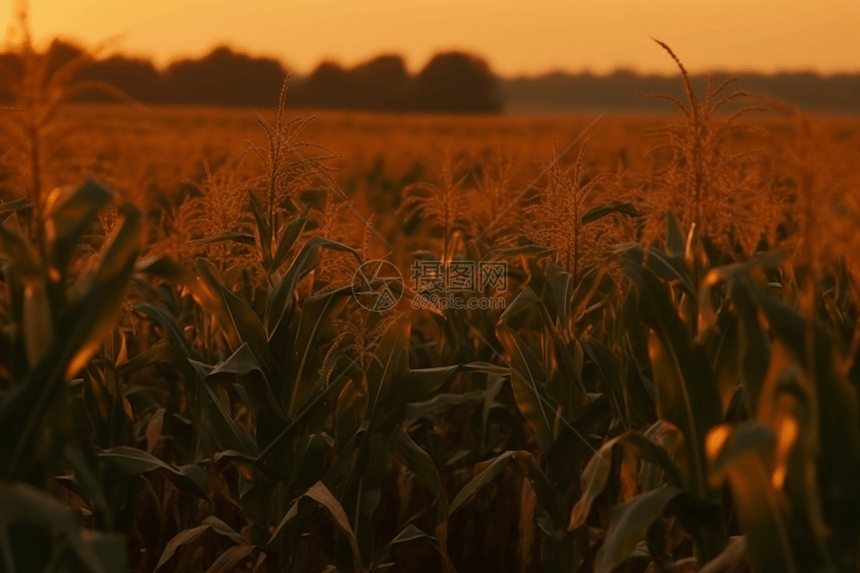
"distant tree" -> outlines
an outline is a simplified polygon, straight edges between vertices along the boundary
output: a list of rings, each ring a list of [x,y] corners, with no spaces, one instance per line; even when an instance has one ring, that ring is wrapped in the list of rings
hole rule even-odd
[[[146,59],[128,57],[121,55],[115,55],[97,62],[81,74],[82,79],[95,80],[106,82],[120,89],[134,99],[141,102],[158,102],[164,99],[164,89],[161,75],[152,62]],[[95,96],[91,99],[100,101],[107,98]]]
[[[413,100],[417,108],[424,111],[447,112],[495,113],[501,111],[502,107],[497,91],[497,81],[486,61],[476,56],[461,52],[448,52],[438,54],[432,58],[416,78]]]
[[[15,98],[12,85],[20,85],[26,75],[30,75],[28,81],[42,82],[40,89],[48,89],[49,82],[55,80],[57,73],[62,71],[62,76],[67,76],[64,81],[73,82],[87,81],[87,83],[78,83],[66,101],[114,101],[124,98],[123,88],[108,81],[90,81],[106,79],[94,74],[93,69],[97,64],[94,54],[79,45],[64,40],[54,39],[43,53],[38,52],[30,46],[13,49],[0,55],[0,101],[9,101]]]
[[[286,72],[277,60],[266,58],[254,58],[245,54],[234,52],[231,48],[223,46],[215,49],[208,55],[198,60],[183,60],[172,63],[165,72],[165,88],[167,101],[178,103],[193,103],[219,105],[275,105]]]
[[[332,108],[355,108],[355,85],[351,74],[336,62],[326,61],[318,66],[305,81],[292,101],[292,105],[309,107]]]
[[[353,104],[356,108],[374,110],[405,110],[409,104],[409,94],[411,87],[411,79],[402,57],[398,55],[382,55],[351,69],[350,73],[355,88]]]
[[[11,51],[0,54],[0,102],[7,102],[12,100],[14,96],[12,86],[14,81],[22,76],[24,72],[24,63],[20,54]]]
[[[52,77],[54,73],[67,64],[80,58],[84,57],[89,58],[91,57],[84,48],[74,43],[58,39],[53,39],[46,51],[47,67],[45,77]]]

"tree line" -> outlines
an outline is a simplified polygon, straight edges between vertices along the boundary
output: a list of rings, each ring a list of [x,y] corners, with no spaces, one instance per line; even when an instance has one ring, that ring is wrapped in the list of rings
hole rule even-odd
[[[308,76],[292,80],[287,106],[398,111],[493,113],[502,111],[497,80],[486,61],[479,57],[465,52],[452,51],[437,54],[415,75],[410,74],[402,57],[398,55],[383,55],[348,69],[330,60],[322,63]],[[201,58],[176,60],[163,69],[158,69],[151,60],[118,54],[94,61],[79,72],[79,79],[107,82],[141,103],[222,105],[229,106],[275,106],[283,80],[288,72],[280,61],[272,58],[254,57],[222,45]],[[83,48],[56,39],[47,50],[49,65],[55,68],[84,54]],[[21,54],[9,51],[0,54],[0,71],[5,70],[5,75],[22,73]],[[99,101],[108,99],[105,94],[89,93],[78,98],[83,101]],[[0,98],[9,98],[0,82]]]
[[[418,73],[410,74],[401,55],[382,55],[350,68],[327,60],[305,77],[293,75],[286,105],[294,107],[413,112],[494,113],[504,111],[531,111],[569,112],[602,109],[609,106],[615,111],[641,112],[667,110],[665,102],[649,101],[638,96],[650,92],[683,96],[675,78],[620,70],[608,75],[557,72],[533,77],[497,78],[485,60],[473,54],[454,51],[436,54]],[[252,56],[221,45],[200,58],[176,60],[161,70],[149,60],[120,54],[94,60],[79,72],[80,79],[110,83],[141,103],[156,104],[274,107],[287,70],[278,59]],[[804,108],[841,113],[860,113],[860,73],[824,76],[811,72],[793,72],[767,75],[748,72],[739,74],[739,87],[755,92],[772,95]],[[0,54],[0,101],[11,99],[7,89],[16,74],[22,74],[21,53],[9,51]],[[86,53],[82,47],[56,39],[46,51],[49,67],[56,68]],[[81,95],[82,101],[107,101],[110,97],[96,92]],[[703,89],[706,77],[697,74],[690,79],[698,89]],[[717,81],[727,75],[717,74]]]
[[[608,75],[557,72],[534,77],[524,77],[505,79],[500,82],[501,97],[509,111],[547,111],[564,112],[602,109],[609,105],[614,112],[672,111],[672,105],[645,97],[650,93],[670,94],[682,99],[686,96],[676,77],[653,75],[642,75],[629,70],[618,70]],[[829,113],[854,114],[860,112],[860,73],[849,73],[822,75],[808,70],[770,74],[747,72],[734,73],[718,72],[710,75],[715,86],[730,78],[737,78],[736,87],[758,95],[775,97],[805,109]],[[707,76],[695,73],[690,79],[694,88],[700,92],[706,89]]]

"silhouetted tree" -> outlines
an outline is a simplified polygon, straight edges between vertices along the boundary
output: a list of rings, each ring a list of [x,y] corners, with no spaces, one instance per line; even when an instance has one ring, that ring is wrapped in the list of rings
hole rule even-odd
[[[46,53],[48,62],[45,77],[46,79],[52,77],[54,73],[66,64],[83,56],[89,57],[85,48],[70,42],[58,39],[54,39],[49,46]]]
[[[498,95],[496,79],[485,61],[473,55],[461,52],[448,52],[435,55],[416,78],[414,100],[419,110],[438,112],[467,112],[476,113],[499,112],[502,108]]]
[[[355,108],[355,85],[352,77],[345,69],[335,62],[325,61],[318,66],[305,81],[292,100],[292,105],[326,108]]]
[[[324,62],[308,77],[294,79],[287,104],[293,106],[400,111],[467,112],[498,112],[502,101],[511,110],[598,110],[610,106],[616,111],[652,111],[669,110],[662,102],[642,101],[636,94],[655,92],[685,97],[677,79],[671,76],[642,75],[630,70],[619,70],[607,75],[555,72],[538,76],[496,80],[484,60],[459,51],[435,55],[417,77],[411,77],[400,55],[381,55],[348,70],[333,62]],[[116,55],[98,61],[83,48],[67,41],[55,40],[38,57],[47,57],[46,79],[64,64],[84,56],[87,60],[74,78],[114,86],[139,101],[149,103],[274,106],[286,71],[276,59],[252,57],[222,46],[201,58],[176,61],[162,73],[147,59]],[[811,72],[769,74],[739,73],[740,85],[753,92],[768,93],[806,108],[855,113],[860,109],[860,73],[822,76]],[[21,50],[14,48],[0,55],[0,103],[14,100],[12,89],[24,72]],[[116,101],[117,95],[93,89],[76,95],[75,101]],[[695,89],[704,90],[705,76],[690,77]],[[728,77],[722,72],[713,78],[718,82]]]
[[[24,72],[24,66],[23,61],[20,55],[14,52],[5,52],[0,55],[0,101],[7,102],[13,98],[12,85],[16,79],[21,77]]]
[[[54,39],[46,50],[38,55],[45,67],[38,67],[38,76],[45,86],[54,78],[56,73],[68,64],[73,62],[74,72],[70,80],[92,80],[96,77],[89,75],[95,63],[94,56],[84,48],[73,43],[62,40]],[[11,86],[21,81],[25,73],[24,52],[20,50],[0,54],[0,101],[10,101],[13,97]],[[93,83],[88,85],[73,95],[73,101],[91,101],[96,98],[107,101],[117,99]]]
[[[275,105],[286,72],[277,60],[266,58],[255,58],[234,51],[228,47],[221,46],[215,49],[211,53],[199,60],[181,60],[170,65],[165,72],[166,99],[171,102],[180,103],[194,103],[224,105]]]
[[[397,55],[383,55],[352,68],[350,72],[355,89],[353,106],[358,109],[381,110],[405,110],[409,104],[409,96],[412,82],[405,64],[401,56]]]
[[[158,102],[165,99],[164,89],[162,76],[150,60],[139,58],[132,58],[120,55],[116,55],[97,62],[80,74],[83,79],[94,80],[106,82],[118,88],[136,100],[142,102]],[[105,96],[95,95],[92,100],[100,101],[110,99]]]

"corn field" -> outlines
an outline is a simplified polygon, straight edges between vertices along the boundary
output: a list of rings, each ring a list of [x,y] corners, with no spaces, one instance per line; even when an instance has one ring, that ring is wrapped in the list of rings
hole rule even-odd
[[[851,119],[814,116],[752,95],[728,81],[696,94],[672,49],[657,42],[677,64],[686,99],[648,93],[674,107],[673,116],[564,119],[341,115],[304,119],[280,108],[260,111],[155,110],[129,105],[75,106],[80,91],[112,89],[75,80],[83,59],[52,68],[43,54],[27,52],[25,68],[10,75],[16,101],[0,118],[0,247],[3,285],[0,307],[0,566],[2,572],[297,572],[370,571],[729,572],[851,572],[860,568],[860,258],[860,123]],[[429,291],[414,284],[413,268],[434,269],[431,279],[480,265],[505,271],[491,284],[460,292],[461,306],[416,305]],[[397,300],[381,311],[356,293],[383,293]],[[401,275],[395,280],[378,272],[383,262]]]

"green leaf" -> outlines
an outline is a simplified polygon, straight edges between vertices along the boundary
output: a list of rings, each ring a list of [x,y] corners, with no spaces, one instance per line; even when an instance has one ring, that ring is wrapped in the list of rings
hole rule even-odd
[[[581,360],[578,365],[571,352],[570,345],[562,336],[558,330],[545,304],[530,288],[526,288],[519,294],[505,311],[500,320],[511,326],[510,318],[522,311],[531,308],[537,310],[543,324],[544,331],[548,333],[552,339],[552,344],[546,344],[548,357],[544,359],[544,364],[551,367],[550,371],[545,368],[548,376],[552,376],[547,385],[547,390],[563,407],[563,415],[569,418],[573,417],[586,402],[586,391],[582,381],[581,370]]]
[[[168,280],[189,290],[205,308],[211,308],[215,304],[215,300],[211,293],[207,290],[196,274],[183,265],[168,256],[143,258],[136,264],[135,271],[151,276]]]
[[[257,547],[252,544],[246,544],[244,545],[238,545],[231,547],[221,554],[209,569],[207,569],[207,573],[227,573],[236,571],[239,563],[251,554]]]
[[[279,370],[268,344],[267,335],[259,318],[246,302],[241,299],[225,287],[217,277],[213,265],[204,259],[198,259],[198,269],[209,288],[219,295],[225,307],[232,326],[240,343],[247,343],[269,379],[275,379]]]
[[[553,529],[554,536],[559,537],[563,535],[565,524],[565,517],[562,512],[555,489],[545,474],[538,465],[534,455],[528,452],[517,451],[513,459],[516,463],[515,467],[529,482],[544,510],[549,514]]]
[[[286,259],[290,251],[295,244],[309,219],[307,216],[309,209],[306,209],[301,215],[287,225],[282,234],[268,271],[272,273],[279,269]]]
[[[298,489],[306,489],[318,481],[326,468],[330,457],[329,453],[335,445],[334,438],[323,432],[307,435],[304,448],[296,458],[292,472],[290,487]]]
[[[749,569],[746,539],[742,536],[731,537],[725,549],[716,557],[710,561],[701,569],[699,573],[731,573],[737,571],[745,571]]]
[[[80,489],[82,496],[90,506],[94,514],[96,526],[100,526],[112,530],[112,518],[107,498],[106,498],[100,478],[92,468],[79,445],[71,442],[67,447],[64,453],[64,459],[74,471],[74,480]]]
[[[205,473],[201,476],[195,472],[191,472],[187,469],[184,471],[171,465],[140,449],[126,446],[117,446],[100,452],[97,456],[108,461],[117,467],[123,473],[129,475],[140,475],[157,470],[164,470],[168,472],[172,481],[179,489],[193,494],[203,499],[208,500],[205,488]]]
[[[126,218],[104,255],[100,265],[85,294],[76,306],[76,312],[69,312],[67,321],[61,319],[57,326],[56,331],[72,334],[66,338],[69,345],[74,347],[65,376],[68,381],[75,376],[97,350],[104,338],[112,331],[115,320],[122,308],[137,256],[142,246],[143,232],[140,213],[134,209],[126,212]],[[77,318],[74,328],[68,323]]]
[[[243,343],[228,359],[220,363],[208,374],[207,378],[215,380],[224,375],[238,376],[245,382],[242,387],[246,388],[251,397],[251,404],[245,404],[252,408],[267,407],[279,418],[284,421],[288,419],[274,393],[254,354],[247,343]]]
[[[249,541],[237,533],[225,523],[221,520],[213,516],[209,516],[201,522],[200,526],[184,530],[179,533],[168,542],[155,568],[155,571],[159,570],[174,554],[181,546],[189,544],[196,540],[204,533],[209,530],[219,534],[228,538],[240,545],[247,545]]]
[[[538,259],[553,253],[553,249],[537,244],[528,244],[520,246],[507,248],[494,249],[485,254],[485,260],[495,260],[525,255],[534,257]]]
[[[537,443],[544,452],[550,451],[554,438],[553,430],[556,413],[552,401],[546,396],[547,374],[539,360],[515,331],[501,320],[496,327],[497,337],[510,356],[511,368],[511,384],[518,407],[535,432]]]
[[[82,538],[78,514],[48,494],[28,484],[0,481],[0,513],[3,517],[0,527],[0,536],[6,536],[5,528],[16,524],[27,523],[38,525],[49,531],[55,529],[61,532],[66,542],[87,569],[94,573],[109,573],[102,567],[102,562],[93,545]],[[46,547],[32,548],[44,552]]]
[[[774,435],[770,429],[755,423],[748,423],[733,429],[722,425],[719,432],[728,434],[720,449],[711,452],[715,478],[727,475],[734,501],[734,506],[741,529],[746,539],[748,555],[755,571],[784,571],[790,573],[801,570],[794,553],[791,532],[794,526],[790,523],[790,510],[786,497],[772,486],[771,471],[765,461],[769,456],[768,452],[774,442]]]
[[[49,349],[53,340],[53,324],[49,299],[45,288],[41,285],[28,285],[24,291],[22,315],[22,323],[27,360],[30,365],[35,365]]]
[[[613,507],[610,512],[610,524],[606,532],[606,541],[598,552],[595,562],[594,569],[595,573],[609,573],[626,561],[638,544],[645,536],[648,529],[655,520],[661,517],[667,506],[674,498],[684,492],[679,487],[666,486],[637,496],[628,501]]]
[[[186,545],[194,541],[210,528],[204,525],[181,531],[168,542],[156,566],[155,571],[157,571],[168,561],[181,546]]]
[[[89,530],[83,542],[91,547],[93,552],[102,566],[102,570],[106,572],[121,571],[127,570],[127,538],[125,534],[116,532],[96,531]]]
[[[568,526],[568,532],[578,528],[585,523],[592,504],[603,491],[609,478],[613,458],[612,453],[613,448],[617,446],[623,447],[631,451],[641,459],[654,464],[664,470],[672,486],[681,487],[681,478],[669,454],[662,448],[638,432],[628,431],[614,439],[607,441],[589,461],[582,475],[582,494],[579,500],[572,509]]]
[[[0,226],[0,246],[9,258],[12,267],[17,272],[21,273],[21,278],[30,281],[42,279],[42,269],[37,261],[36,256],[27,240],[17,231],[9,227],[5,223]]]
[[[612,406],[613,413],[625,428],[630,429],[633,425],[632,416],[628,402],[627,389],[621,378],[621,364],[619,358],[608,348],[596,340],[590,339],[582,342],[583,351],[596,367],[605,384]]]
[[[471,481],[464,486],[451,503],[449,508],[451,514],[465,504],[468,500],[500,474],[504,469],[510,465],[528,479],[542,506],[549,514],[553,526],[557,532],[561,532],[564,526],[564,518],[554,489],[544,473],[540,470],[534,457],[530,452],[520,451],[508,451],[492,459],[475,465],[475,475]]]
[[[159,344],[139,354],[118,368],[115,373],[117,377],[122,377],[147,367],[165,362],[170,364],[179,370],[184,372],[190,378],[194,378],[194,370],[188,360],[188,357],[183,352],[168,344]]]
[[[319,251],[324,248],[346,252],[352,255],[360,265],[362,261],[360,254],[350,247],[341,243],[321,237],[313,237],[305,243],[289,269],[283,278],[273,290],[268,302],[267,315],[267,323],[269,327],[269,331],[273,337],[280,328],[284,316],[291,313],[294,296],[300,280],[317,267],[321,258]]]
[[[639,245],[619,247],[619,252],[623,253],[627,261],[626,269],[646,267],[659,277],[671,283],[677,283],[691,296],[697,296],[698,291],[684,266],[683,260],[670,257],[658,249],[645,249]]]
[[[270,268],[272,261],[272,251],[273,245],[272,234],[273,232],[268,221],[263,207],[255,193],[251,190],[249,193],[249,198],[255,220],[256,226],[255,230],[256,240],[263,256],[263,262],[266,269]],[[253,236],[251,245],[255,239]],[[270,206],[274,210],[274,205]]]
[[[4,216],[8,214],[22,210],[30,207],[30,204],[27,198],[20,198],[13,200],[7,201],[1,204],[0,205],[0,216]]]
[[[641,492],[649,491],[661,486],[665,478],[669,479],[671,485],[679,486],[683,482],[676,465],[672,465],[674,473],[666,468],[665,464],[658,460],[651,460],[643,458],[644,462],[641,467],[639,477]],[[648,428],[644,435],[647,440],[665,452],[672,459],[683,439],[678,428],[662,420],[658,420]]]
[[[569,328],[570,324],[570,310],[575,284],[573,275],[567,272],[560,266],[550,260],[547,264],[547,282],[551,295],[552,305],[558,318],[558,322],[562,330]]]
[[[371,570],[380,569],[389,564],[383,563],[389,556],[396,545],[422,539],[426,539],[434,542],[436,538],[421,531],[414,524],[410,523],[394,538],[383,546],[377,553],[374,558],[375,565]]]
[[[429,400],[421,402],[413,402],[408,404],[405,415],[408,419],[423,418],[436,422],[441,420],[452,410],[460,406],[468,404],[482,404],[484,401],[484,391],[477,390],[461,394],[454,394],[442,393],[438,394]]]
[[[410,370],[406,384],[408,392],[407,402],[414,402],[433,395],[458,372],[475,372],[487,374],[505,375],[509,374],[509,368],[505,366],[499,366],[483,362],[471,362],[471,363],[429,368],[418,368]]]
[[[393,321],[387,327],[379,343],[374,352],[374,359],[370,364],[367,370],[367,377],[368,395],[371,419],[376,413],[382,397],[392,388],[394,381],[403,379],[409,374],[409,354],[408,345],[410,338],[410,329],[411,325],[409,316],[402,316]]]
[[[301,307],[301,315],[293,346],[293,354],[291,358],[290,378],[285,389],[289,392],[286,402],[288,415],[292,418],[313,391],[319,378],[318,373],[323,357],[320,352],[323,337],[333,337],[336,333],[332,331],[331,324],[347,304],[351,295],[351,287],[306,298]]]
[[[594,207],[584,214],[581,219],[583,225],[600,219],[613,213],[617,213],[632,217],[640,217],[641,213],[634,207],[632,203],[614,200],[610,202]]]
[[[395,427],[389,436],[389,446],[394,457],[419,479],[420,479],[436,498],[444,518],[447,519],[449,509],[446,490],[442,482],[435,464],[429,454],[423,450],[399,427]]]
[[[809,324],[801,315],[770,294],[747,281],[747,289],[764,315],[772,335],[789,350],[791,357],[801,365],[812,381],[816,397],[824,475],[845,477],[853,471],[860,452],[860,405],[856,388],[850,384],[838,365],[841,359],[836,353],[832,338],[820,323]]]
[[[140,213],[126,208],[126,219],[103,255],[99,269],[89,278],[87,290],[56,319],[55,332],[64,335],[54,337],[51,347],[29,371],[25,379],[6,394],[0,404],[0,432],[15,447],[0,450],[0,466],[7,477],[20,475],[28,464],[37,449],[34,442],[50,428],[56,426],[57,421],[47,419],[56,400],[60,400],[67,388],[64,382],[73,379],[98,350],[103,339],[112,332],[116,317],[122,309],[137,254],[141,246],[142,236]],[[59,455],[64,449],[63,443],[57,443],[52,455]],[[60,441],[69,439],[62,432],[55,432],[53,438]],[[52,437],[49,430],[47,436]]]
[[[226,232],[221,234],[209,237],[188,241],[188,244],[194,245],[203,244],[209,244],[221,242],[233,242],[251,246],[255,245],[255,238],[251,235],[233,232]]]
[[[211,427],[216,444],[223,449],[229,449],[237,451],[247,456],[254,457],[259,456],[259,449],[255,441],[244,427],[234,420],[222,401],[227,399],[226,392],[223,398],[219,394],[219,390],[223,393],[223,389],[219,389],[211,380],[206,380],[203,385],[206,391],[203,397],[203,404],[205,415],[205,419]]]
[[[679,463],[688,489],[702,500],[709,493],[705,472],[704,440],[708,431],[722,421],[721,403],[713,373],[701,348],[693,345],[689,338],[688,331],[674,307],[667,286],[658,280],[653,273],[635,264],[629,264],[625,270],[638,286],[643,320],[651,330],[648,343],[657,395],[657,411],[660,418],[678,427],[685,437],[683,448],[687,453],[685,461]]]
[[[134,310],[140,312],[150,319],[157,323],[164,331],[173,346],[183,352],[188,358],[197,359],[196,353],[194,353],[175,318],[163,308],[147,303],[134,304]]]
[[[360,571],[364,571],[356,537],[350,524],[346,513],[341,505],[326,486],[320,481],[305,492],[302,497],[311,499],[325,508],[331,516],[335,524],[346,536],[353,553],[356,568]],[[298,504],[301,498],[294,502],[273,533],[268,543],[271,544],[277,537],[284,526],[298,514]]]
[[[475,474],[472,480],[465,485],[450,504],[449,511],[452,514],[469,500],[479,491],[487,485],[507,467],[513,457],[517,453],[514,451],[509,451],[489,460],[475,465]]]
[[[264,453],[269,452],[279,441],[283,444],[289,444],[290,440],[284,438],[293,438],[293,433],[304,427],[302,425],[308,417],[316,413],[318,408],[326,403],[324,399],[332,398],[338,394],[350,381],[347,376],[338,376],[325,387],[320,389],[310,396],[302,407],[298,414],[292,419],[287,427],[282,430],[270,441],[266,445],[262,453],[254,459],[260,459]],[[336,415],[336,428],[340,426],[341,418]],[[336,429],[339,444],[344,442],[339,439],[341,436]],[[266,442],[260,442],[261,445]]]
[[[674,212],[670,211],[666,212],[667,234],[667,246],[670,253],[675,258],[681,259],[685,256],[686,246],[685,234],[682,229],[681,224]]]
[[[46,222],[46,232],[50,240],[50,251],[49,260],[52,267],[62,275],[65,274],[74,252],[83,234],[95,220],[98,212],[110,202],[114,196],[113,192],[92,180],[87,180],[82,186],[64,197],[60,197],[56,199],[59,204],[52,209]]]

